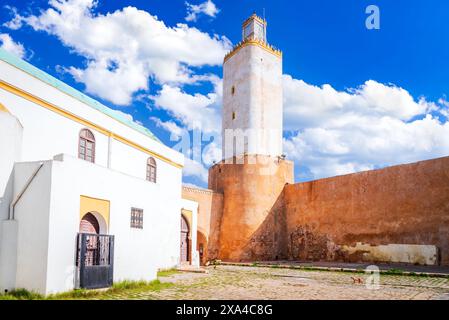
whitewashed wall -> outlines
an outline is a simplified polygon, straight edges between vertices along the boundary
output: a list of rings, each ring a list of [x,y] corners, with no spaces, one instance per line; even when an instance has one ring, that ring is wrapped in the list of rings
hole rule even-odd
[[[2,147],[0,151],[0,200],[4,193],[5,189],[10,177],[14,162],[21,158],[22,133],[23,129],[16,117],[7,112],[2,112],[0,109],[0,146]]]
[[[258,154],[276,156],[282,155],[283,101],[282,76],[282,58],[256,45],[249,45],[239,49],[236,53],[225,62],[223,68],[224,75],[223,84],[223,112],[222,117],[223,137],[226,141],[226,129],[239,130],[249,130],[253,143],[249,143],[244,150],[249,154]],[[234,111],[236,116],[234,121],[232,115]],[[224,141],[223,146],[231,146]],[[235,93],[231,94],[234,86]],[[228,149],[228,155],[224,154],[226,159],[229,155]]]
[[[172,178],[172,189],[169,193],[160,186],[65,155],[59,155],[55,161],[46,161],[43,168],[16,208],[16,217],[19,227],[18,238],[16,287],[22,287],[47,294],[71,290],[75,285],[75,259],[76,237],[79,230],[80,214],[80,194],[101,199],[110,200],[110,218],[109,233],[115,236],[114,273],[114,281],[129,280],[154,280],[158,269],[174,268],[179,264],[180,248],[181,169]],[[130,225],[131,207],[136,207],[144,210],[144,230],[132,229]],[[33,163],[16,164],[15,172],[18,180],[31,174],[31,169],[37,165]]]
[[[12,200],[13,188],[13,168],[14,162],[20,159],[23,128],[19,122],[14,116],[7,112],[0,111],[0,223],[8,218],[9,206]],[[2,254],[2,244],[0,243],[0,261],[2,256],[7,257],[6,253]],[[0,242],[1,242],[3,231],[4,228],[0,226]],[[2,267],[0,263],[0,283],[1,281]]]
[[[50,213],[51,167],[49,161],[42,168],[25,193],[15,208],[15,219],[18,223],[17,242],[17,249],[16,254],[17,258],[16,277],[16,281],[15,288],[24,288],[34,291],[45,293],[47,272],[49,235],[51,231],[48,224]],[[18,195],[34,172],[39,167],[39,163],[24,163],[15,166],[14,175],[14,198]],[[1,263],[12,263],[9,259]]]

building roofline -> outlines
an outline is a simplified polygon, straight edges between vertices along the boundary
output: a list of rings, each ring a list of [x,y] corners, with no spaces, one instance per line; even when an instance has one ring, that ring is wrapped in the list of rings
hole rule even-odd
[[[140,133],[162,144],[162,142],[147,128],[125,118],[119,115],[117,111],[106,106],[94,99],[56,78],[18,57],[0,48],[0,60],[5,62],[14,67],[26,73],[47,84],[79,101],[100,112],[114,119],[124,125],[139,132]]]
[[[379,174],[380,173],[400,169],[398,168],[411,167],[416,166],[432,162],[443,161],[449,161],[449,156],[443,156],[441,157],[433,158],[422,160],[391,165],[379,168],[367,170],[345,174],[311,180],[304,181],[300,182],[296,182],[292,184],[288,184],[289,187],[300,186],[309,184],[320,183],[327,181],[355,177],[359,177],[365,175]]]
[[[184,190],[198,193],[211,194],[222,194],[222,193],[214,191],[214,190],[197,187],[183,185],[182,188]]]

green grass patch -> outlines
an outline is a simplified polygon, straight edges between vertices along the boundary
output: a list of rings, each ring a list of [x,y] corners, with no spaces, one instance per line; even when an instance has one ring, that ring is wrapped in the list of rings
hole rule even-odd
[[[65,293],[58,294],[47,297],[49,299],[66,300],[75,299],[91,299],[89,298],[102,299],[107,298],[115,294],[122,294],[126,295],[126,293],[137,292],[159,291],[173,286],[173,284],[169,283],[163,283],[157,280],[151,282],[141,281],[125,281],[114,283],[112,287],[108,289],[104,290],[90,290],[80,289],[72,291]]]
[[[180,273],[178,270],[174,269],[170,269],[166,270],[160,270],[157,274],[157,276],[158,278],[163,277],[167,277]]]
[[[164,283],[158,280],[154,280],[156,281],[149,282],[141,281],[135,282],[129,281],[125,281],[115,284],[114,285],[111,289],[107,290],[106,293],[111,293],[127,291],[159,291],[170,287],[174,285],[171,283]]]
[[[112,287],[108,290],[111,291],[117,291],[130,290],[143,289],[153,284],[153,282],[149,283],[145,281],[121,281],[123,282],[114,283]]]
[[[395,269],[393,268],[383,272],[384,274],[393,275],[400,275],[404,273],[404,271],[400,269]]]
[[[171,283],[163,283],[158,280],[149,282],[143,281],[124,281],[115,283],[112,287],[106,290],[89,290],[81,289],[59,294],[54,295],[47,297],[48,299],[59,300],[72,300],[95,299],[106,299],[112,295],[117,294],[122,294],[138,292],[158,291],[169,288],[174,285]]]
[[[175,284],[169,283],[163,283],[157,280],[151,282],[141,281],[124,281],[116,283],[110,288],[105,290],[93,290],[79,289],[63,293],[55,294],[44,296],[40,294],[23,289],[19,289],[9,292],[6,294],[0,295],[0,300],[73,300],[96,299],[106,299],[112,295],[117,294],[121,294],[126,295],[126,293],[137,292],[141,291],[146,292],[152,291],[155,292],[172,287]]]
[[[40,300],[44,298],[44,296],[43,296],[38,293],[26,290],[27,289],[18,289],[11,291],[3,295],[0,295],[0,300]]]
[[[79,300],[84,299],[95,298],[102,294],[103,292],[97,290],[78,289],[71,291],[57,294],[53,294],[46,297],[46,299],[51,300]]]

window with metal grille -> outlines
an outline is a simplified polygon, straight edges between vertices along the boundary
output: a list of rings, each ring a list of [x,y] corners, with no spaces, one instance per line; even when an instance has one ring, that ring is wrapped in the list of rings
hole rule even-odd
[[[155,159],[151,157],[147,161],[147,165],[146,180],[151,182],[156,183],[157,181],[157,165]]]
[[[142,209],[132,208],[131,211],[131,228],[139,229],[143,229],[143,211]]]
[[[95,161],[95,138],[93,134],[90,130],[86,129],[84,129],[80,131],[79,138],[79,144],[78,157],[81,159],[94,163]]]

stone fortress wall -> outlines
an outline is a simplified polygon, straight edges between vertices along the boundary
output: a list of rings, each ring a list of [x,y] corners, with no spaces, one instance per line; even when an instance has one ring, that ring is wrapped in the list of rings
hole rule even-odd
[[[286,236],[288,258],[296,260],[330,260],[379,262],[380,261],[403,262],[415,264],[438,264],[449,265],[449,157],[392,167],[304,183],[286,186],[283,193],[284,205],[284,213],[286,221]]]
[[[218,164],[210,169],[210,187],[215,189],[194,198],[195,189],[184,190],[184,196],[199,200],[199,230],[205,230],[209,255],[204,255],[203,262],[217,258],[226,261],[262,261],[285,260],[311,261],[378,262],[396,262],[425,265],[449,265],[449,157],[437,159],[297,184],[288,184],[279,188],[279,176],[291,180],[288,173],[289,167],[284,167],[283,173],[273,179],[253,177],[255,168],[250,165],[232,165]],[[254,211],[254,221],[244,221],[238,218],[243,209]],[[233,235],[244,232],[246,243],[238,242]],[[266,190],[273,190],[267,197]]]

